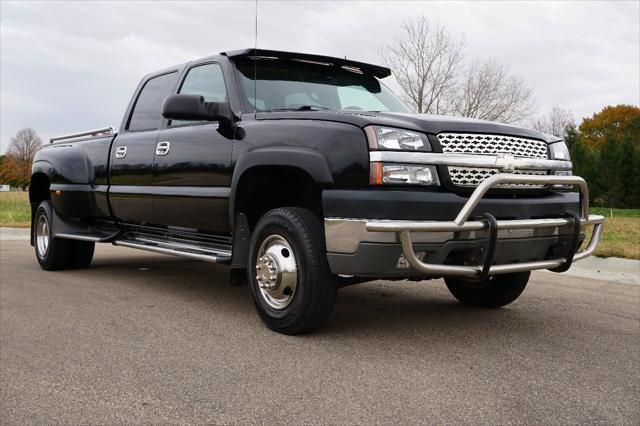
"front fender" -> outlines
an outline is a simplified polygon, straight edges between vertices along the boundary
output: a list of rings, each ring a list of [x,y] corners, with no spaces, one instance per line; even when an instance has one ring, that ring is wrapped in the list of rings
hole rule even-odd
[[[232,179],[230,199],[230,223],[233,224],[234,220],[237,188],[243,175],[248,171],[255,167],[266,166],[274,167],[283,166],[297,168],[307,173],[317,184],[332,184],[334,180],[327,160],[322,154],[315,150],[309,148],[289,146],[284,146],[280,147],[270,147],[258,148],[248,152],[240,157],[235,167]]]

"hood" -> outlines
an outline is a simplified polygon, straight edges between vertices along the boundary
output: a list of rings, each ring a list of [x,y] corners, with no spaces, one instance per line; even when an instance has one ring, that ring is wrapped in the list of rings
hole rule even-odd
[[[559,141],[560,138],[533,130],[507,124],[469,118],[422,114],[352,111],[280,111],[259,113],[255,115],[257,119],[305,119],[341,122],[352,124],[362,127],[369,125],[377,125],[402,128],[424,132],[430,134],[437,134],[443,132],[480,133],[508,135],[542,140],[548,143]]]

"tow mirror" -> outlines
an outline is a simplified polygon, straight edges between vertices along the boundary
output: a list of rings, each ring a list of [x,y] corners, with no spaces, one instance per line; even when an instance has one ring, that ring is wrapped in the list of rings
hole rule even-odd
[[[162,116],[167,119],[178,120],[209,121],[229,122],[233,120],[233,115],[228,102],[205,102],[204,98],[200,95],[180,94],[175,94],[167,97],[164,101],[162,107]]]

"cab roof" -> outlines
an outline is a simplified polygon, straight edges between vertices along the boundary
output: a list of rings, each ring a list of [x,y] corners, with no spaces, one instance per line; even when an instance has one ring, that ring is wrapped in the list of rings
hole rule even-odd
[[[355,69],[367,74],[371,74],[378,78],[384,78],[391,75],[390,69],[385,67],[341,58],[311,54],[272,50],[248,48],[240,50],[221,52],[221,55],[224,55],[232,59],[244,57],[268,58],[317,63],[331,66]]]

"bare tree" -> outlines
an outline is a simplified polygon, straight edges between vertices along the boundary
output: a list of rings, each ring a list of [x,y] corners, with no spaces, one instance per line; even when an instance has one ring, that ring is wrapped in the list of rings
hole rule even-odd
[[[446,113],[448,108],[447,102],[451,93],[455,88],[455,81],[461,60],[464,43],[462,39],[456,39],[447,32],[444,26],[429,22],[425,16],[407,19],[402,25],[399,33],[395,35],[394,40],[390,45],[381,50],[382,59],[387,66],[393,70],[397,81],[405,93],[407,101],[420,113]]]
[[[463,40],[450,35],[443,25],[433,24],[423,16],[405,20],[392,43],[381,51],[382,60],[393,72],[399,84],[405,93],[405,98],[416,112],[442,114],[451,113],[464,116],[511,123],[523,120],[533,114],[532,92],[519,77],[509,75],[506,68],[492,59],[485,62],[474,61],[462,71],[464,44]]]
[[[548,112],[549,113],[540,116],[534,119],[530,122],[530,127],[542,132],[560,137],[564,137],[568,129],[576,126],[573,114],[569,111],[554,105]]]
[[[18,161],[26,163],[31,163],[36,153],[42,146],[42,141],[33,128],[23,128],[11,140],[10,146],[7,155],[13,157]]]
[[[476,60],[467,69],[454,99],[455,113],[461,116],[510,123],[518,122],[530,116],[535,110],[532,98],[532,90],[526,86],[522,78],[509,75],[506,68],[494,60],[490,59],[482,63]]]
[[[9,149],[4,159],[0,165],[0,180],[13,186],[19,187],[24,189],[28,186],[30,179],[32,162],[35,155],[42,145],[41,140],[33,128],[26,128],[20,130],[11,140]]]

